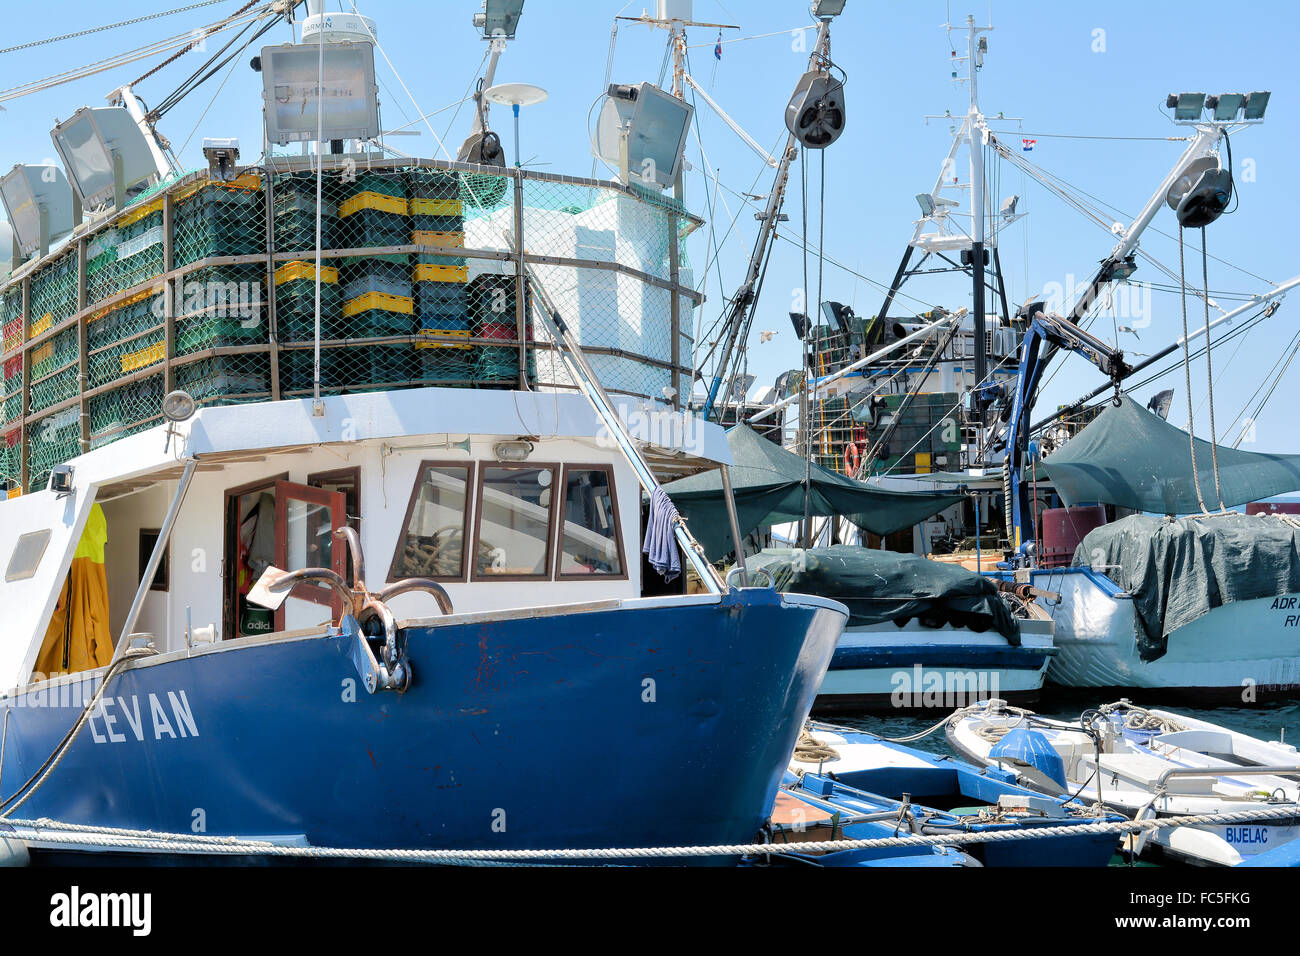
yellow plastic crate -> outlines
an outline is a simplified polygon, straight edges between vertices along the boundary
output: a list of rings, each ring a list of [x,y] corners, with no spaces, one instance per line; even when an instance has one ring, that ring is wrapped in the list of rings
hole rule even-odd
[[[468,279],[468,266],[454,266],[423,264],[419,264],[414,267],[413,278],[418,282],[443,282],[466,283]]]
[[[443,216],[458,217],[463,216],[463,203],[457,199],[413,199],[409,202],[411,215]]]
[[[461,248],[465,248],[465,237],[463,232],[425,231],[415,231],[412,237],[413,244],[423,246]]]
[[[377,292],[368,292],[363,295],[345,302],[342,313],[345,318],[354,316],[366,311],[379,310],[394,312],[410,315],[414,314],[414,298],[395,296]]]
[[[124,374],[150,366],[164,360],[166,356],[164,341],[132,353],[123,354],[120,359],[121,370]]]
[[[274,281],[277,286],[287,282],[304,279],[315,281],[316,271],[313,263],[302,261],[291,261],[278,268],[274,275]],[[335,284],[339,281],[339,270],[334,267],[322,266],[320,274],[322,283]]]
[[[340,205],[338,213],[340,218],[346,218],[364,209],[368,209],[405,216],[410,215],[407,200],[374,192],[361,192],[350,198]]]

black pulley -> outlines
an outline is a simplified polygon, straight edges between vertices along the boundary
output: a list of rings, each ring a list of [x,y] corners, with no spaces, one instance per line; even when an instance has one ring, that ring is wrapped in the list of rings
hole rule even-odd
[[[506,163],[505,155],[499,138],[496,133],[487,130],[472,133],[461,146],[457,158],[459,162],[471,163],[480,165],[504,167]]]
[[[1180,225],[1186,228],[1201,228],[1217,220],[1227,207],[1232,197],[1232,177],[1226,169],[1216,168],[1202,172],[1178,203],[1176,214]]]
[[[834,142],[842,134],[845,124],[845,102],[842,82],[814,69],[801,78],[787,107],[785,114],[787,128],[803,146],[813,149],[822,149]]]

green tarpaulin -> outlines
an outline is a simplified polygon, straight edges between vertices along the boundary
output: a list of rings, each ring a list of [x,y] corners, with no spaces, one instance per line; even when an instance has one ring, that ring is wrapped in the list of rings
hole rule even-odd
[[[1120,407],[1110,406],[1069,442],[1043,460],[1043,467],[1068,507],[1080,503],[1106,503],[1155,514],[1200,514],[1203,510],[1197,497],[1188,435],[1124,395]],[[1204,506],[1211,511],[1300,490],[1300,455],[1255,453],[1217,446],[1222,503],[1216,494],[1211,443],[1196,439],[1196,463]]]
[[[1276,517],[1233,514],[1175,518],[1132,515],[1091,531],[1078,546],[1073,561],[1076,566],[1107,566],[1109,576],[1121,587],[1132,593],[1138,622],[1136,638],[1140,658],[1149,662],[1167,653],[1169,634],[1213,609],[1237,601],[1300,593],[1300,531]],[[1235,635],[1224,633],[1221,639],[1230,643]]]
[[[742,423],[727,432],[733,463],[730,474],[742,536],[762,526],[801,520],[804,514],[805,459],[767,440]],[[815,516],[844,516],[861,528],[882,536],[913,525],[965,499],[960,495],[896,492],[869,486],[812,463],[809,497],[810,513]],[[666,484],[664,488],[711,559],[716,559],[734,551],[719,472],[714,470]]]
[[[893,621],[901,625],[914,618],[930,628],[948,625],[981,633],[994,628],[1015,645],[1020,645],[1020,627],[991,580],[959,566],[935,562],[916,556],[843,545],[805,550],[767,549],[745,560],[751,573],[760,568],[770,573],[777,591],[818,595],[840,601],[850,609],[850,627]]]

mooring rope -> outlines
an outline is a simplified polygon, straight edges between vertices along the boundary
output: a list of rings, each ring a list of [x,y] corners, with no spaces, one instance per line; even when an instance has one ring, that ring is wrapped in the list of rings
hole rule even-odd
[[[1187,395],[1189,445],[1195,490],[1202,514],[1208,514],[1209,511],[1204,501],[1199,476],[1196,453],[1193,418],[1194,414],[1191,387],[1189,336],[1187,313],[1185,268],[1184,229],[1180,222],[1178,236],[1180,284],[1180,296],[1183,336],[1182,341],[1184,357],[1185,386]]]
[[[1106,823],[1074,824],[978,833],[926,834],[880,838],[785,844],[760,843],[699,846],[493,850],[388,849],[285,846],[230,837],[198,839],[197,835],[79,827],[47,820],[28,821],[8,820],[9,824],[36,832],[15,834],[28,842],[174,852],[201,852],[218,855],[252,855],[304,859],[335,859],[436,864],[482,861],[522,862],[540,860],[618,861],[725,856],[787,855],[814,852],[820,854],[850,850],[986,844],[1083,835],[1126,835],[1185,826],[1234,824],[1300,817],[1300,808],[1293,806],[1265,807],[1219,814],[1208,813]]]
[[[1211,351],[1211,336],[1210,303],[1208,283],[1208,254],[1206,240],[1206,227],[1202,226],[1203,299],[1205,323],[1204,327],[1205,345],[1205,356],[1207,372],[1207,399],[1210,421],[1212,462],[1216,496],[1218,497],[1220,511],[1226,511],[1222,496],[1217,448],[1217,430],[1215,418],[1215,408]]]

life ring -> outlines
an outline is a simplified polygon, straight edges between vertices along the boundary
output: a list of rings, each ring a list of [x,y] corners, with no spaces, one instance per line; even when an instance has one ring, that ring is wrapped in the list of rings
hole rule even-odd
[[[845,474],[850,477],[855,477],[860,467],[861,463],[860,452],[856,443],[851,442],[845,447],[844,461]]]

